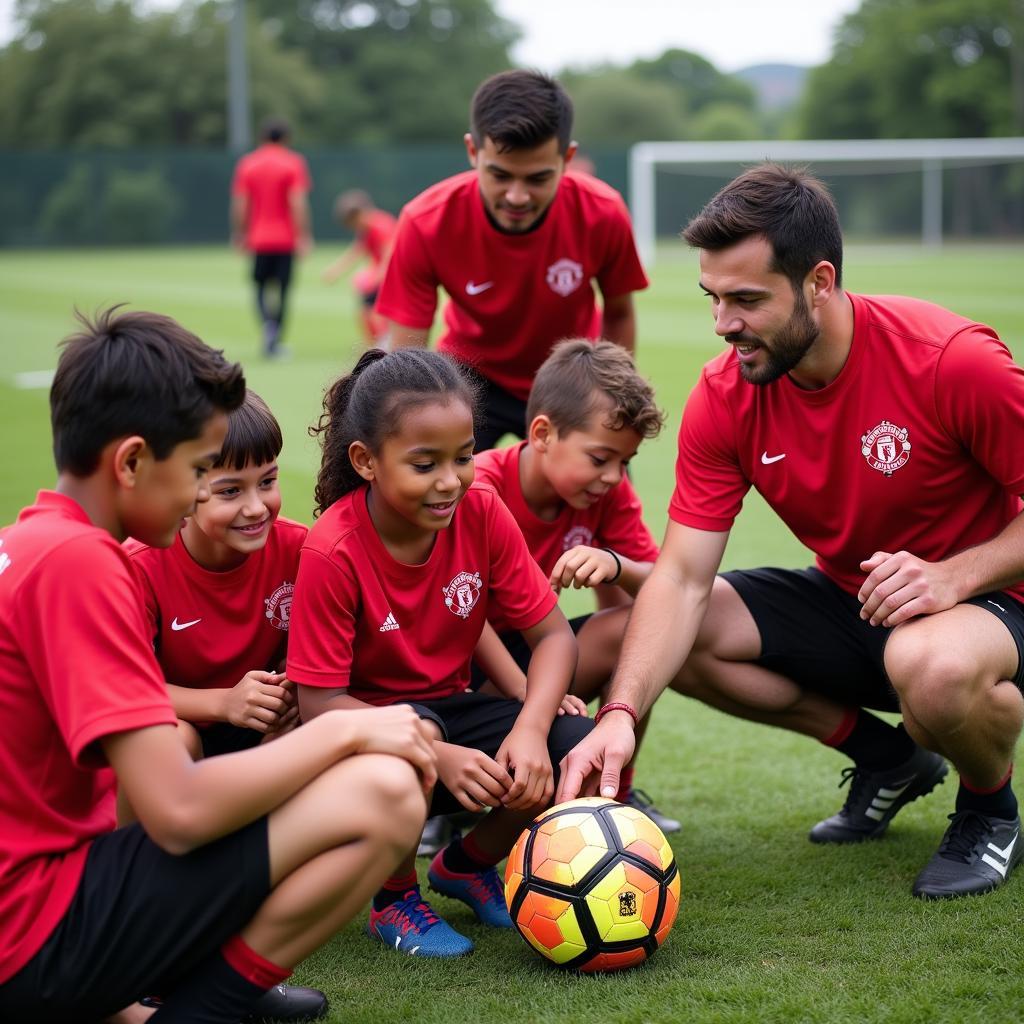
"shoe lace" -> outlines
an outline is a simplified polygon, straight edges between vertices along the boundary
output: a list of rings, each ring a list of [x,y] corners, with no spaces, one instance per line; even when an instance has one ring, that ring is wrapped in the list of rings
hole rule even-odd
[[[439,922],[439,918],[422,898],[419,892],[412,890],[404,896],[402,900],[395,903],[387,910],[391,911],[389,923],[393,922],[405,933],[413,931],[421,935]],[[382,915],[385,921],[388,919]]]
[[[844,811],[853,808],[862,800],[869,773],[855,765],[844,768],[841,772],[841,777],[837,788],[841,788],[846,785],[850,784],[850,789],[843,807]]]
[[[990,829],[990,822],[977,811],[966,810],[949,815],[950,824],[941,842],[938,853],[945,859],[969,863],[974,849],[979,841]]]
[[[500,902],[503,898],[503,889],[497,873],[494,867],[474,875],[468,886],[471,895],[484,904]]]
[[[644,790],[637,788],[631,788],[627,802],[644,812],[654,808],[654,802],[652,797]]]

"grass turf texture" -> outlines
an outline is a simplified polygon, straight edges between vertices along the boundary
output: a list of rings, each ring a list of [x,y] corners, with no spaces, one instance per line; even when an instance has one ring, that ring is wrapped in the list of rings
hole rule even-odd
[[[684,831],[672,839],[682,875],[681,908],[675,929],[649,965],[622,974],[584,979],[559,973],[533,954],[517,936],[483,930],[462,905],[437,896],[435,908],[478,944],[474,956],[454,964],[399,958],[363,936],[363,915],[296,971],[295,981],[324,988],[332,999],[332,1021],[379,1023],[400,1020],[457,1024],[510,1018],[552,1024],[687,1020],[723,1024],[782,1021],[976,1022],[1020,1019],[1024,996],[1019,910],[1024,875],[986,898],[927,905],[910,897],[912,878],[933,852],[952,808],[956,777],[930,796],[907,807],[882,841],[850,848],[817,847],[806,840],[807,828],[839,807],[845,793],[835,788],[844,759],[801,738],[735,720],[669,694],[658,707],[639,765],[638,780],[666,811],[684,819]],[[299,268],[286,337],[294,358],[272,365],[260,359],[247,264],[225,249],[0,252],[0,430],[6,446],[0,488],[0,522],[9,522],[39,487],[53,485],[46,389],[16,387],[16,375],[54,367],[57,341],[73,329],[72,306],[91,311],[116,301],[168,313],[246,365],[248,380],[279,416],[286,438],[281,463],[285,514],[309,522],[318,451],[304,430],[318,416],[324,384],[350,366],[358,349],[354,301],[346,285],[321,286],[317,273],[337,252],[324,247]],[[663,437],[643,445],[632,467],[651,529],[660,536],[666,519],[680,410],[703,362],[721,349],[699,290],[695,256],[680,247],[666,247],[660,254],[649,291],[638,296],[639,361],[670,417]],[[993,325],[1024,363],[1024,305],[1019,300],[1024,254],[1019,247],[948,247],[941,249],[849,246],[844,280],[853,291],[912,294]],[[730,541],[724,566],[806,565],[809,557],[755,494],[750,495]],[[589,595],[571,592],[562,598],[569,615],[588,609]]]

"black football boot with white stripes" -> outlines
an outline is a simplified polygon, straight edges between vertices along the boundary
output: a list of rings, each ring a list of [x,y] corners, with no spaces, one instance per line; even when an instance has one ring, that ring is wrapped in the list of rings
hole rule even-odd
[[[846,801],[838,813],[816,824],[810,831],[809,840],[818,843],[852,843],[881,837],[898,811],[909,802],[930,792],[945,779],[948,769],[945,761],[940,755],[919,747],[909,759],[898,767],[874,771],[855,766],[844,769],[840,786],[849,782],[850,788]]]
[[[1024,845],[1020,840],[1021,820],[1019,816],[1012,820],[988,816],[972,810],[965,810],[949,815],[951,822],[936,853],[918,876],[912,890],[914,896],[928,900],[987,893],[1003,884],[1024,855]]]

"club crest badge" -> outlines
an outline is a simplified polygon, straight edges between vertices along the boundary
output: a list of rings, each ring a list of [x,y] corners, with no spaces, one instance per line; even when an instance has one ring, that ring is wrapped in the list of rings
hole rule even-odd
[[[273,627],[286,632],[289,627],[291,607],[294,589],[294,584],[287,582],[283,582],[264,600],[265,608],[265,616]]]
[[[583,269],[582,264],[566,258],[558,260],[548,268],[546,278],[547,284],[557,294],[566,297],[578,289],[583,280]]]
[[[464,619],[468,617],[478,601],[483,584],[479,573],[459,572],[443,591],[446,606],[454,614]]]
[[[908,439],[908,428],[899,427],[886,419],[861,437],[861,451],[869,466],[888,477],[906,464],[910,457],[911,445]]]
[[[586,527],[581,525],[575,525],[565,533],[563,540],[563,551],[566,551],[576,546],[584,545],[589,546],[593,544],[593,531]]]

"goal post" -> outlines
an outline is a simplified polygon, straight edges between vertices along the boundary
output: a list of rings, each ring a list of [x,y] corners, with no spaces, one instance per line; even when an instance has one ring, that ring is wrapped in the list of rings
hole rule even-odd
[[[700,166],[726,171],[727,179],[747,166],[767,160],[810,165],[822,177],[868,167],[889,171],[917,171],[920,175],[921,238],[924,245],[941,246],[943,235],[944,171],[949,168],[991,164],[1024,163],[1024,138],[873,140],[777,140],[722,142],[640,142],[631,147],[629,157],[629,200],[636,238],[642,259],[648,265],[654,264],[657,234],[656,209],[658,169],[675,166],[691,170]]]

